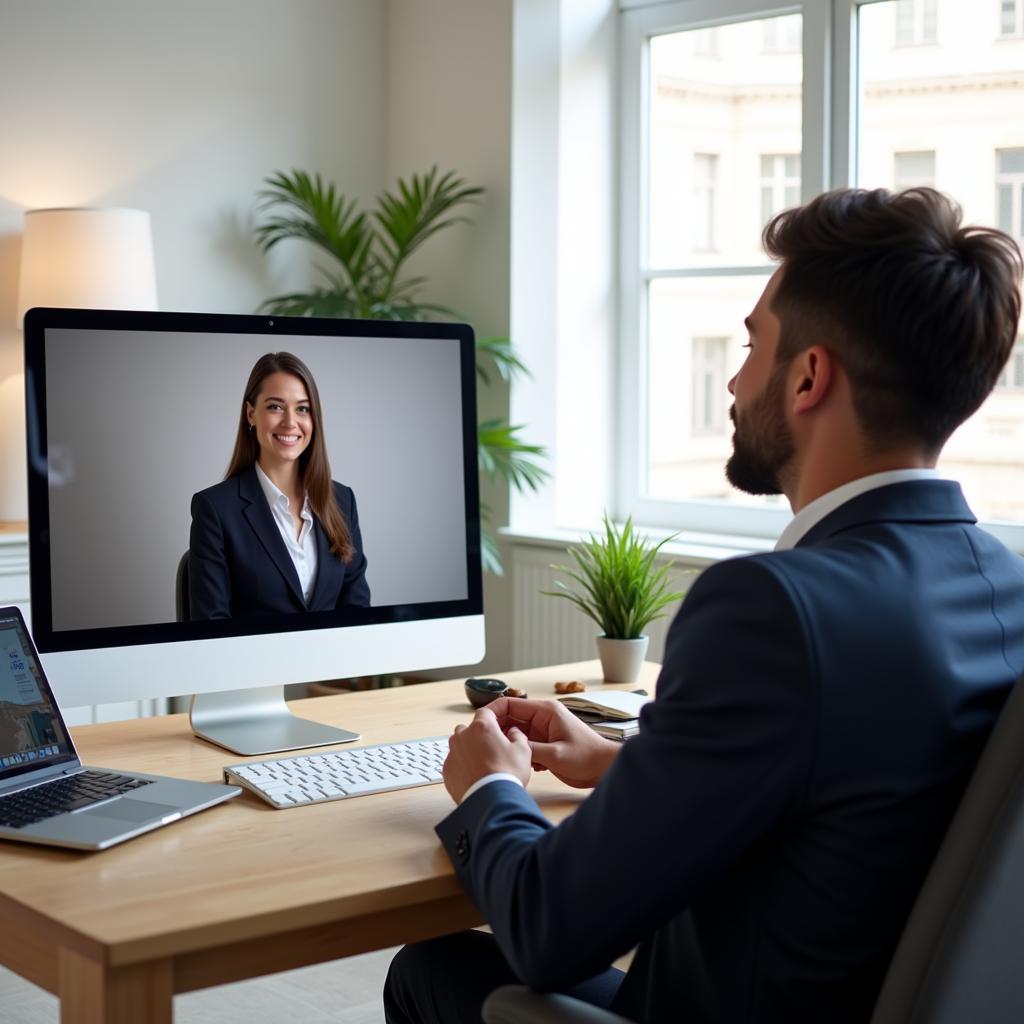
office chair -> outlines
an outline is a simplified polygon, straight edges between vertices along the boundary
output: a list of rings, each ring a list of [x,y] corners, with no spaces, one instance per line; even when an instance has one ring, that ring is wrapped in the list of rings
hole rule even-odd
[[[186,550],[179,560],[176,573],[175,596],[176,618],[178,622],[187,622],[190,618],[189,587],[189,551]]]
[[[1024,975],[1020,963],[1024,940],[1024,676],[1012,692],[979,761],[903,931],[871,1018],[871,1024],[996,1024],[1024,1020]],[[492,993],[483,1006],[484,1024],[630,1024],[624,1018],[565,996],[536,994],[522,986],[505,986]]]

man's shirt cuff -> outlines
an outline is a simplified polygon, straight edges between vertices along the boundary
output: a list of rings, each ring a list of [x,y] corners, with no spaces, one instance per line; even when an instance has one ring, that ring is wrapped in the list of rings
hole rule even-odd
[[[513,774],[502,772],[495,772],[487,775],[481,778],[468,787],[459,802],[461,804],[476,791],[493,782],[501,780],[511,781],[524,788],[522,781]]]

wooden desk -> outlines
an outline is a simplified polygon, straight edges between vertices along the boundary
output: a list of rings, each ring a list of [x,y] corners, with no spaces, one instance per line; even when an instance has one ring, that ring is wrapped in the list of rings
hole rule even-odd
[[[166,1024],[172,1020],[172,995],[452,932],[483,923],[457,884],[452,869],[432,830],[453,806],[443,784],[281,811],[274,810],[249,794],[104,852],[88,854],[13,843],[0,844],[0,962],[61,998],[62,1024]],[[446,734],[471,715],[460,679],[411,687],[316,698],[293,705],[307,717],[359,730],[364,744]],[[221,766],[245,760],[192,737],[184,715],[81,727],[73,731],[83,762],[97,766],[153,772],[204,781],[221,781]],[[597,688],[601,681],[597,662],[503,674],[532,697],[553,696],[553,681],[578,678]],[[567,815],[584,796],[541,772],[529,787],[553,821]],[[640,683],[652,692],[658,666],[647,665]]]

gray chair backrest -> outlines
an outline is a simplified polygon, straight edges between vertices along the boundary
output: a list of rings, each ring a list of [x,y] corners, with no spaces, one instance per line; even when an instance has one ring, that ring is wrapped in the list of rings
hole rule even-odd
[[[1024,754],[1024,676],[1012,692],[986,746],[908,920],[886,978],[872,1018],[872,1024],[1000,1024],[1024,1020]]]
[[[185,551],[179,561],[176,572],[175,595],[176,616],[177,622],[184,622],[190,620],[189,585],[189,552]]]

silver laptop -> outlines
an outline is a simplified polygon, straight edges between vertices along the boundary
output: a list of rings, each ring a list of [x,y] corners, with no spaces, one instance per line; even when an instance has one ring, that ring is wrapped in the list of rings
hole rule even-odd
[[[82,766],[18,608],[0,608],[0,838],[91,850],[103,849],[237,796],[242,790],[238,787]]]

